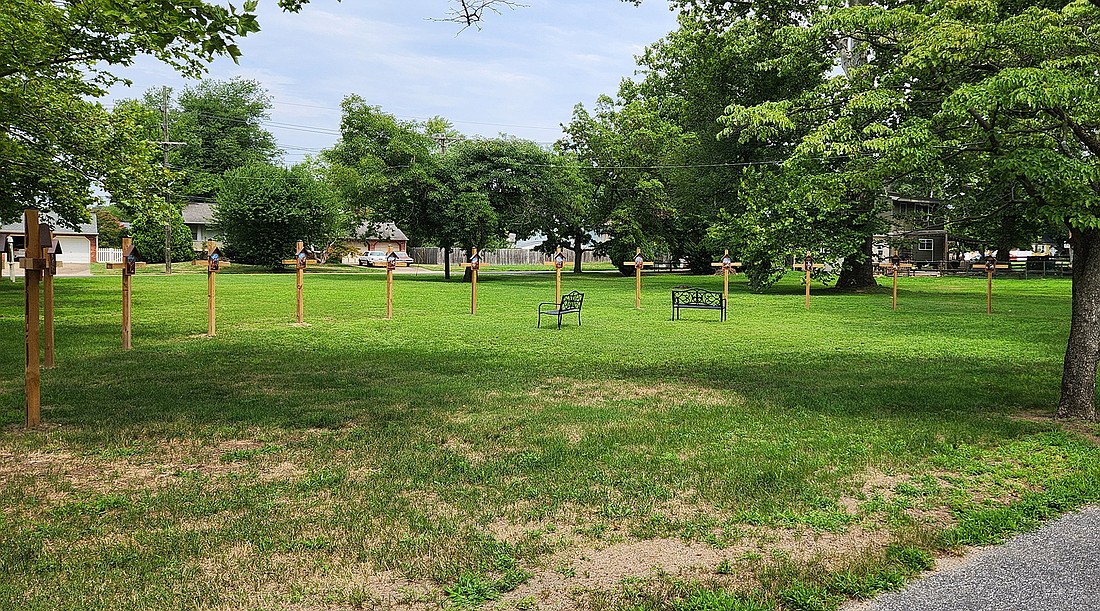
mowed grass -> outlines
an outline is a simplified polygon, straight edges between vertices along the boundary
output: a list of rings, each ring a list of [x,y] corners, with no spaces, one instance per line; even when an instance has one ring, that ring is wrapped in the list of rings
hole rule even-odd
[[[671,322],[669,289],[683,283],[721,291],[721,276],[646,275],[642,311],[634,310],[634,280],[614,274],[563,274],[563,289],[585,292],[584,318],[535,325],[537,303],[553,299],[553,275],[481,273],[477,316],[469,315],[470,285],[429,274],[396,276],[393,320],[384,320],[384,274],[307,274],[305,327],[294,327],[294,275],[234,274],[218,278],[218,337],[206,338],[206,278],[196,274],[134,278],[134,350],[120,352],[118,276],[57,280],[57,369],[42,372],[43,428],[23,431],[22,284],[0,285],[0,609],[344,609],[348,608],[823,609],[898,586],[941,554],[998,539],[1082,504],[1100,500],[1100,456],[1092,430],[1053,423],[1070,309],[1068,280],[997,280],[993,316],[985,315],[985,279],[902,278],[898,312],[891,311],[889,293],[841,294],[814,285],[812,311],[803,309],[802,289],[794,275],[766,294],[751,294],[740,278],[732,281],[728,322],[712,311],[688,311]]]

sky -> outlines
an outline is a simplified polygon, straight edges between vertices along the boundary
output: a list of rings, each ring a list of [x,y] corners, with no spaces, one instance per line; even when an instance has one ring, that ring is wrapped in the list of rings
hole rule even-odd
[[[341,99],[353,93],[401,119],[422,120],[438,115],[449,119],[462,134],[492,137],[502,133],[550,144],[562,135],[560,124],[569,122],[577,102],[591,108],[600,94],[614,95],[622,78],[632,76],[636,69],[635,55],[676,28],[676,16],[664,0],[645,0],[639,7],[617,0],[527,0],[515,9],[501,8],[500,14],[487,13],[480,29],[443,21],[452,6],[447,0],[312,0],[299,14],[282,14],[274,0],[261,0],[258,11],[261,31],[238,41],[242,54],[238,64],[223,58],[210,65],[208,78],[225,79],[240,77],[259,81],[274,99],[270,120],[265,125],[286,152],[285,161],[290,165],[333,145],[338,137]],[[140,97],[147,89],[166,85],[177,90],[195,84],[152,58],[140,58],[133,66],[112,70],[117,75],[134,81],[131,87],[115,86],[103,102],[109,106],[119,99]]]

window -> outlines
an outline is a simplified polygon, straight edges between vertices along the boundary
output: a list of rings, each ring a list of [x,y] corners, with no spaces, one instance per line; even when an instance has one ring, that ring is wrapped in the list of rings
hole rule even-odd
[[[934,239],[919,239],[919,243],[918,248],[921,251],[933,251],[934,247]]]

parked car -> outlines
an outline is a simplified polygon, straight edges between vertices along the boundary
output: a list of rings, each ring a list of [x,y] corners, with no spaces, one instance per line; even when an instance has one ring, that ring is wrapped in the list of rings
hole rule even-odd
[[[384,266],[386,263],[386,253],[382,251],[369,251],[359,257],[358,261],[360,266],[369,266],[379,265]]]
[[[360,266],[385,266],[387,253],[383,251],[369,251],[363,255],[359,257],[358,261]],[[397,257],[397,263],[410,266],[416,261],[404,251],[397,251],[394,253]]]

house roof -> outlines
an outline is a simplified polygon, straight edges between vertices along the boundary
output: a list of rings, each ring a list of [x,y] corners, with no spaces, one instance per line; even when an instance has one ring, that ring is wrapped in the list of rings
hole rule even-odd
[[[44,212],[39,212],[39,223],[49,223],[53,228],[54,235],[98,235],[98,226],[96,216],[91,214],[91,222],[87,223],[79,224],[75,229],[66,223],[58,221],[56,217]],[[24,231],[25,221],[25,215],[21,215],[19,222],[0,225],[0,233],[22,235]]]
[[[393,240],[408,241],[407,236],[393,223],[376,223],[364,222],[355,230],[355,236],[365,240],[373,239],[386,240]]]
[[[200,202],[190,202],[183,207],[182,212],[183,219],[185,224],[205,225],[213,223],[213,208],[210,203]]]

